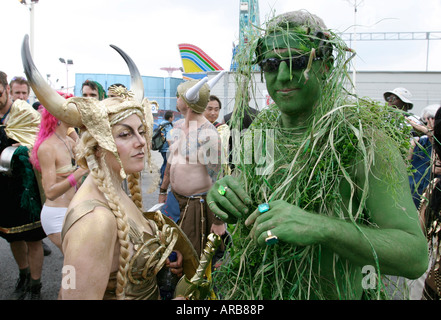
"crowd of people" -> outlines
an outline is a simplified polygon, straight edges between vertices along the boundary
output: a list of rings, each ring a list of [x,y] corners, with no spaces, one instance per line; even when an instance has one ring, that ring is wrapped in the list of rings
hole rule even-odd
[[[247,88],[237,95],[234,111],[221,117],[222,102],[210,92],[224,73],[210,79],[184,81],[177,87],[177,109],[184,118],[173,123],[173,112],[168,112],[163,123],[165,144],[159,151],[163,159],[160,175],[158,201],[176,212],[144,212],[141,193],[140,171],[152,169],[150,144],[153,126],[149,103],[134,85],[130,91],[123,84],[113,84],[106,92],[98,82],[89,80],[82,84],[82,97],[62,96],[44,81],[32,61],[26,40],[23,45],[23,63],[27,79],[14,77],[8,84],[6,73],[0,72],[0,151],[2,158],[10,152],[10,166],[0,173],[1,201],[11,203],[9,211],[0,216],[0,236],[8,242],[18,267],[18,278],[12,299],[40,299],[42,287],[41,274],[44,256],[43,239],[48,237],[63,254],[65,265],[76,269],[76,289],[60,285],[59,299],[161,299],[156,276],[161,269],[168,268],[175,274],[189,279],[194,276],[210,234],[214,233],[223,240],[208,271],[218,299],[390,299],[384,283],[387,276],[405,277],[410,299],[440,299],[438,242],[440,200],[441,113],[439,105],[427,106],[419,117],[412,114],[412,94],[403,87],[384,92],[385,104],[355,97],[342,88],[350,50],[340,38],[327,29],[321,18],[303,10],[282,14],[269,21],[263,34],[253,41],[254,59],[239,61],[241,73],[236,75]],[[251,105],[252,69],[259,65],[274,104],[259,112]],[[37,110],[26,102],[31,86],[40,103]],[[246,152],[263,152],[266,162],[248,160]],[[140,80],[132,60],[125,56],[134,82]],[[243,133],[238,142],[230,137],[235,129]],[[176,251],[177,261],[170,261],[169,255]]]

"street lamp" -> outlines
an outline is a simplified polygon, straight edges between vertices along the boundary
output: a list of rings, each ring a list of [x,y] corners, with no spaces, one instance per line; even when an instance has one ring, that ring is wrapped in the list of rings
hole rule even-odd
[[[73,60],[69,59],[67,59],[67,61],[63,58],[59,58],[59,61],[64,64],[65,64],[66,68],[66,93],[70,92],[69,91],[68,80],[68,67],[69,65],[73,65]]]
[[[38,0],[31,0],[29,4],[28,3],[26,0],[19,0],[20,3],[26,6],[29,6],[30,16],[30,51],[32,56],[34,56],[34,4],[38,3],[40,1]]]
[[[39,0],[31,0],[30,2],[25,0],[19,0],[20,4],[24,5],[29,7],[30,17],[30,31],[29,35],[30,45],[30,52],[32,57],[34,57],[34,13],[35,9],[34,8],[34,4],[38,3]],[[32,89],[30,90],[32,94],[29,95],[29,102],[32,103],[35,101],[35,96],[33,93]]]
[[[160,68],[160,70],[167,71],[169,76],[170,78],[175,70],[176,71],[183,69],[181,68],[167,67],[164,67]]]

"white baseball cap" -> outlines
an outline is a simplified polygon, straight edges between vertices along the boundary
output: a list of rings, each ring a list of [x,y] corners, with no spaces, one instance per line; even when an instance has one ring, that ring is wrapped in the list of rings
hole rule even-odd
[[[401,101],[410,105],[409,109],[411,109],[413,106],[413,102],[409,99],[412,98],[412,94],[406,89],[401,87],[397,88],[396,88],[391,91],[386,91],[384,94],[384,98],[387,102],[387,98],[392,94],[396,95]]]

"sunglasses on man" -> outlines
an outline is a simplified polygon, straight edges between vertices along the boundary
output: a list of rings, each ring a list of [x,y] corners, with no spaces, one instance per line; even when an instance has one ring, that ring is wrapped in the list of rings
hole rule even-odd
[[[278,71],[279,67],[282,62],[284,62],[290,67],[292,71],[297,70],[302,70],[307,68],[309,60],[309,56],[305,55],[299,55],[301,56],[296,56],[289,58],[282,59],[274,58],[263,59],[259,64],[263,71],[266,72],[273,72]],[[313,61],[321,59],[319,58],[315,58]]]

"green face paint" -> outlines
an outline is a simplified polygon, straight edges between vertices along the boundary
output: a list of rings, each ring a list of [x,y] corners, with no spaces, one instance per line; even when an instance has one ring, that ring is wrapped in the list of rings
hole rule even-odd
[[[263,39],[262,46],[262,53],[261,57],[263,62],[267,59],[281,59],[283,60],[274,71],[264,71],[268,91],[282,113],[282,122],[286,124],[292,121],[283,121],[283,117],[293,118],[294,116],[299,121],[303,122],[307,120],[313,111],[314,107],[318,101],[321,93],[322,65],[320,61],[315,61],[310,65],[311,69],[305,74],[306,66],[300,70],[295,67],[297,60],[291,58],[298,57],[307,57],[306,61],[310,61],[311,55],[315,53],[314,44],[308,36],[295,33],[281,32],[272,33]]]

